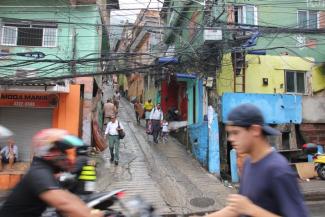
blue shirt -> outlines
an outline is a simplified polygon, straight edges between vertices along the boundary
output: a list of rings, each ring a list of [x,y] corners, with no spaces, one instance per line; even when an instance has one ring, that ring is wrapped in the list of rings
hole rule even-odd
[[[252,163],[250,158],[246,159],[243,169],[243,172],[240,183],[240,194],[249,198],[254,204],[282,217],[305,217],[309,216],[307,209],[304,203],[303,197],[299,189],[296,174],[288,164],[287,160],[280,154],[274,151],[273,151],[258,162]]]

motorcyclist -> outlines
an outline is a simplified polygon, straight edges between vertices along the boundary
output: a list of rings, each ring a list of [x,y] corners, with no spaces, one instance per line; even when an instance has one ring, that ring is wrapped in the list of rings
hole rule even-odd
[[[96,210],[92,210],[86,206],[86,204],[76,196],[69,192],[61,188],[57,180],[58,175],[61,172],[70,171],[74,169],[76,158],[76,148],[83,145],[82,141],[76,137],[69,135],[67,131],[59,129],[43,129],[34,136],[32,141],[33,145],[34,155],[30,168],[21,181],[13,190],[0,210],[0,217],[34,217],[41,216],[48,206],[54,207],[62,216],[77,217],[104,217],[103,212]]]

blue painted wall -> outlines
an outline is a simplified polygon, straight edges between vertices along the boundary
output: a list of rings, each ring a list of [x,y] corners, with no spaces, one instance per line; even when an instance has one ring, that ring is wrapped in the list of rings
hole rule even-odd
[[[250,103],[255,105],[260,108],[268,124],[280,124],[291,123],[300,124],[302,121],[302,96],[297,95],[279,94],[256,94],[234,93],[225,93],[222,97],[222,120],[225,124],[228,115],[232,108],[244,103]]]
[[[234,183],[240,182],[239,181],[238,169],[237,164],[237,154],[235,149],[231,149],[230,154],[230,158],[231,174],[231,181]]]
[[[208,168],[209,172],[214,173],[220,175],[220,154],[219,139],[219,135],[218,118],[217,113],[214,113],[213,118],[211,125],[211,128],[209,128],[209,136],[208,143],[209,141],[208,156]]]
[[[199,162],[205,166],[207,165],[208,161],[208,123],[206,122],[202,122],[204,123],[189,125],[188,127],[189,135],[189,139],[192,146],[192,152],[195,157]]]

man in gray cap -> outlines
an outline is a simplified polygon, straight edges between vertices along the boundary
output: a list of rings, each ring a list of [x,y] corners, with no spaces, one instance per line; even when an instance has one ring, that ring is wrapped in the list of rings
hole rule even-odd
[[[278,216],[289,217],[309,217],[307,209],[304,203],[302,194],[300,193],[296,175],[284,157],[272,149],[268,141],[267,136],[276,136],[281,135],[281,133],[267,125],[261,112],[256,106],[249,104],[243,104],[233,109],[229,114],[226,128],[228,135],[228,140],[232,145],[238,154],[247,154],[248,156],[245,161],[242,174],[240,180],[240,185],[239,194],[230,195],[228,199],[228,205],[220,211],[210,214],[209,217],[242,217],[246,216],[257,217],[274,217]]]

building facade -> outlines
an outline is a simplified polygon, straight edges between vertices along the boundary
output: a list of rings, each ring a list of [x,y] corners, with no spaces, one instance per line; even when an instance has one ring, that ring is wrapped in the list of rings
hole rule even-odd
[[[281,138],[271,138],[271,142],[275,148],[284,154],[293,162],[301,160],[301,145],[306,142],[322,143],[323,127],[324,121],[322,116],[315,114],[323,113],[318,102],[325,88],[324,77],[324,65],[325,57],[322,52],[324,48],[322,32],[324,27],[323,10],[325,5],[321,1],[285,2],[279,0],[273,1],[249,1],[245,0],[231,1],[176,1],[170,0],[165,2],[160,16],[164,19],[166,29],[164,40],[166,47],[165,57],[172,57],[177,60],[175,64],[167,67],[168,74],[184,73],[186,76],[196,74],[203,84],[203,92],[217,111],[219,119],[220,135],[220,155],[222,162],[222,170],[230,172],[229,163],[231,146],[227,142],[224,122],[227,114],[233,107],[242,103],[252,103],[259,106],[263,105],[263,111],[273,111],[273,113],[265,112],[270,118],[268,123],[273,125],[281,130],[283,134]],[[194,146],[203,138],[189,134],[190,140]],[[203,102],[203,109],[198,111],[206,115],[206,107]],[[296,106],[296,110],[292,112],[292,106]],[[295,114],[295,119],[288,118]],[[199,126],[195,125],[194,132]],[[189,124],[193,122],[188,118]],[[192,90],[187,90],[187,95]],[[290,102],[295,105],[289,106]],[[279,114],[281,118],[276,118]]]
[[[30,147],[31,139],[34,133],[43,128],[56,127],[66,129],[72,134],[82,137],[86,143],[92,144],[92,125],[94,121],[101,124],[101,76],[92,76],[92,74],[100,72],[101,68],[100,64],[94,64],[95,61],[100,62],[102,38],[102,24],[101,15],[95,1],[43,1],[34,0],[30,1],[1,1],[0,6],[1,17],[0,22],[0,56],[1,82],[0,117],[1,123],[14,131],[16,140],[20,151],[21,161],[29,161],[31,156]]]

